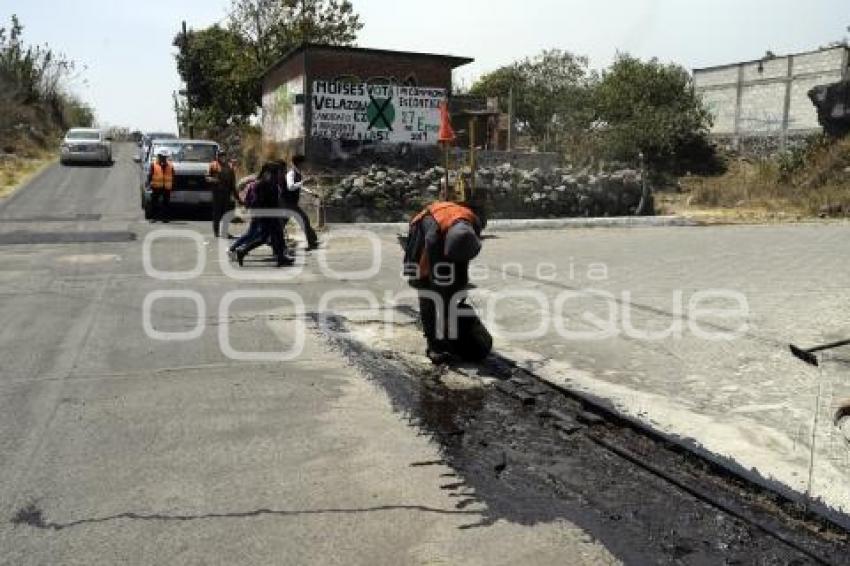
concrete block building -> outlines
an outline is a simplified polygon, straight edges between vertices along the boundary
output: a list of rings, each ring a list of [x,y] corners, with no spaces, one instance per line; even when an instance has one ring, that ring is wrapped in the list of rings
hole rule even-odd
[[[314,163],[354,161],[365,152],[402,150],[407,154],[436,148],[436,134],[439,124],[439,103],[452,93],[452,69],[471,62],[470,58],[434,54],[311,44],[304,44],[286,54],[264,73],[262,95],[262,128],[264,140],[284,154],[303,153]]]
[[[850,47],[836,46],[815,51],[779,56],[769,54],[760,59],[692,70],[695,88],[715,117],[711,132],[713,136],[740,148],[753,144],[770,147],[784,147],[789,140],[820,131],[816,110],[806,93],[815,86],[842,81],[850,76]]]

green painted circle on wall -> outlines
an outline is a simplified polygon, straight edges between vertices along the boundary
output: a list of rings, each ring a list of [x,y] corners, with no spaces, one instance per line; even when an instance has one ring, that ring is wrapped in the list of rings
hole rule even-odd
[[[367,117],[373,129],[386,130],[390,130],[395,117],[395,108],[390,99],[374,98],[369,104],[367,108]]]

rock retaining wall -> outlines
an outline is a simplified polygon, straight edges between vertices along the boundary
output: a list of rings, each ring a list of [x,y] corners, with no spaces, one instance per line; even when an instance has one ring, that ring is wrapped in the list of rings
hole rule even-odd
[[[640,173],[634,170],[626,169],[604,172],[591,172],[585,169],[561,168],[557,167],[547,171],[537,168],[529,170],[516,168],[509,164],[479,169],[476,176],[476,201],[483,202],[488,218],[536,218],[629,216],[634,214],[641,197],[642,182]],[[389,222],[406,220],[425,205],[439,197],[439,185],[445,174],[445,169],[438,167],[413,172],[375,165],[341,178],[324,192],[325,221],[330,222]],[[450,182],[454,183],[456,173],[450,172]]]

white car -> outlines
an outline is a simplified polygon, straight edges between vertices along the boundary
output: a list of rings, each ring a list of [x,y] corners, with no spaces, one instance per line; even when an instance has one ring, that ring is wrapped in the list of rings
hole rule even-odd
[[[73,128],[67,132],[62,142],[60,150],[60,163],[64,165],[73,162],[95,162],[106,164],[112,164],[112,152],[111,139],[102,130],[91,128]]]

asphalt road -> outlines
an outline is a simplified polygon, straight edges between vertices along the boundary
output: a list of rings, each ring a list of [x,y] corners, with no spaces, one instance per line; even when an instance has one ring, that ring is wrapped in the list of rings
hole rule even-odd
[[[113,167],[50,167],[0,206],[0,563],[396,564],[715,563],[724,556],[748,562],[792,560],[796,550],[633,468],[580,442],[559,444],[558,434],[532,412],[494,397],[493,380],[474,371],[435,374],[422,356],[422,341],[411,313],[416,301],[398,275],[400,252],[393,234],[329,232],[318,254],[299,249],[295,268],[273,269],[263,248],[240,270],[230,265],[203,216],[180,217],[166,225],[142,221],[132,146],[119,146]],[[471,298],[494,332],[499,353],[552,382],[591,394],[649,426],[673,434],[801,495],[810,492],[835,507],[845,506],[849,453],[832,416],[849,393],[844,353],[830,353],[820,374],[802,366],[787,353],[787,342],[815,343],[845,335],[841,303],[847,296],[843,243],[850,234],[847,224],[765,227],[590,229],[494,233],[485,243]],[[746,328],[731,340],[713,342],[694,335],[687,309],[695,292],[713,289],[736,290],[748,300],[746,313],[703,316],[709,330]],[[682,334],[653,338],[622,332],[592,339],[563,336],[562,329],[591,333],[612,307],[620,326],[661,333],[681,321]],[[315,323],[317,313],[342,315],[350,328],[342,347]],[[568,296],[587,287],[608,294],[602,301]],[[677,290],[683,294],[685,313],[676,311]]]
[[[446,488],[454,471],[442,462],[439,448],[394,410],[384,392],[361,377],[341,355],[308,330],[302,353],[292,361],[238,360],[242,351],[272,352],[297,341],[303,321],[297,308],[279,298],[235,297],[232,292],[294,291],[314,307],[322,290],[336,286],[317,271],[314,255],[298,279],[287,283],[239,282],[225,275],[206,222],[181,218],[166,226],[142,221],[132,147],[122,146],[112,167],[50,167],[0,206],[0,550],[0,564],[455,564],[560,563],[612,563],[618,560],[584,530],[561,518],[540,522],[491,521],[485,528],[466,528],[480,523],[486,503],[466,501],[460,506],[456,487]],[[147,273],[144,259],[145,237],[162,227],[201,235],[198,246],[184,237],[161,239],[152,244]],[[200,274],[181,281],[152,278],[151,269],[183,271],[200,262]],[[188,333],[200,327],[200,336],[187,340],[157,339],[144,329],[147,309],[149,326],[159,332]],[[346,265],[348,252],[344,244],[328,255],[328,265]],[[258,257],[246,271],[264,275],[274,271]],[[158,291],[192,294],[147,302]]]

